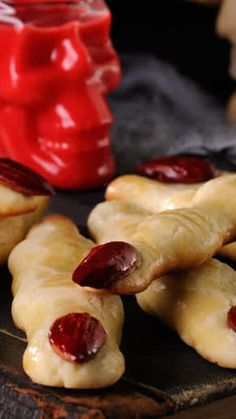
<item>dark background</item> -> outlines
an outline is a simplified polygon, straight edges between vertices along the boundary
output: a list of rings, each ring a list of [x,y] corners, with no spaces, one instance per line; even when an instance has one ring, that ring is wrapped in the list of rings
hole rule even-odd
[[[218,38],[215,33],[215,23],[217,12],[217,7],[204,6],[183,0],[151,0],[130,2],[124,1],[106,0],[113,14],[113,25],[112,34],[114,43],[119,52],[136,52],[143,51],[155,53],[159,58],[172,63],[185,74],[196,81],[206,90],[213,94],[219,101],[223,102],[228,98],[234,87],[234,83],[227,74],[229,59],[229,45],[227,41]]]

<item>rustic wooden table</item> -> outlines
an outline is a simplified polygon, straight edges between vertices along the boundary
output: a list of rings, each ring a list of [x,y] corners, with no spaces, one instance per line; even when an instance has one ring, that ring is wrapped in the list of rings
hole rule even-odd
[[[22,355],[26,345],[24,335],[14,327],[10,316],[11,302],[11,278],[5,266],[1,270],[0,315],[0,418],[34,419],[43,418],[121,419],[132,418],[138,419],[164,417],[170,415],[174,418],[185,418],[232,419],[236,417],[236,372],[220,368],[205,361],[190,348],[180,341],[176,334],[166,328],[157,320],[149,317],[140,310],[132,297],[125,298],[126,319],[123,336],[122,347],[126,360],[126,371],[124,377],[112,388],[96,391],[74,391],[42,387],[34,384],[26,377],[22,369]],[[94,205],[103,199],[103,191],[81,193],[59,192],[52,202],[48,212],[69,215],[85,232],[86,219],[89,212]]]

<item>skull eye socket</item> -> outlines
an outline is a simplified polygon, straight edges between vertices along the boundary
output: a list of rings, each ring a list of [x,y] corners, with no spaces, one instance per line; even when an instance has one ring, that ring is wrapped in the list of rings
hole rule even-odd
[[[48,45],[46,42],[45,44],[39,43],[39,46],[35,46],[36,52],[34,51],[27,57],[28,59],[26,63],[26,67],[30,68],[31,67],[35,68],[36,67],[46,67],[50,66],[52,60],[52,56],[54,49],[54,45]]]
[[[83,78],[92,73],[91,65],[91,60],[87,49],[80,38],[79,33],[74,30],[67,30],[70,28],[64,28],[62,32],[61,28],[47,32],[39,31],[36,29],[32,30],[30,34],[27,31],[19,37],[16,49],[15,60],[15,66],[16,72],[32,71],[45,69],[45,71],[50,69],[52,72],[56,71],[69,73],[73,72],[78,76]]]
[[[20,36],[19,35],[17,46],[16,45],[15,62],[16,68],[18,71],[27,70],[38,68],[47,67],[51,65],[52,59],[52,55],[57,45],[58,41],[56,36],[50,36],[47,34],[38,33],[36,29],[30,33],[26,32]]]

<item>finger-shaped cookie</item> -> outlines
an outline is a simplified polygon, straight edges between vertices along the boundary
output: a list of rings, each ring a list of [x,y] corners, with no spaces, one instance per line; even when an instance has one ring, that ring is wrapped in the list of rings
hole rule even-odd
[[[121,294],[142,292],[155,279],[171,271],[184,270],[202,264],[218,251],[224,244],[236,238],[236,200],[235,196],[236,182],[236,175],[229,175],[214,179],[204,184],[194,196],[192,208],[173,210],[149,216],[145,211],[142,218],[140,209],[139,215],[142,220],[135,225],[131,220],[136,211],[135,206],[129,203],[113,202],[107,202],[97,206],[90,215],[88,223],[90,231],[98,243],[104,242],[104,239],[117,240],[117,230],[120,231],[119,239],[128,242],[134,249],[130,266],[128,262],[124,273],[118,264],[113,267],[113,271],[102,281],[96,279],[96,268],[93,263],[103,251],[102,246],[98,246],[98,253],[89,255],[80,265],[74,278],[80,285],[98,288],[108,288],[112,292]],[[129,229],[134,232],[128,238],[125,230],[130,219]],[[111,244],[114,258],[116,254],[115,245]],[[119,253],[119,260],[126,256]]]
[[[236,323],[235,319],[236,307],[236,272],[227,265],[213,259],[200,266],[186,272],[164,276],[155,281],[143,292],[136,296],[139,305],[146,312],[161,319],[172,328],[175,329],[183,341],[192,347],[202,356],[208,360],[226,368],[236,368]]]
[[[38,197],[34,196],[36,197],[32,197],[34,204],[35,209],[30,213],[22,214],[15,216],[0,217],[0,265],[5,263],[12,249],[22,240],[23,240],[27,232],[31,226],[40,219],[46,209],[48,205],[48,197]]]
[[[107,187],[105,195],[106,200],[111,201],[121,201],[132,202],[149,211],[155,213],[178,208],[187,208],[193,206],[193,198],[199,188],[204,183],[188,184],[180,183],[176,184],[170,183],[165,183],[141,176],[137,175],[123,175],[112,181]]]
[[[193,199],[198,189],[208,180],[227,174],[218,170],[206,159],[195,156],[169,156],[167,157],[161,157],[150,160],[140,165],[136,171],[143,176],[133,175],[127,175],[121,176],[112,181],[108,186],[105,194],[106,200],[123,200],[135,203],[145,209],[155,213],[171,209],[192,207],[193,203]]]
[[[222,3],[217,19],[216,30],[217,28],[217,33],[221,36],[228,39],[233,43],[235,43],[236,39],[235,15],[236,11],[236,7],[235,0],[223,0]]]
[[[49,196],[53,194],[53,190],[46,180],[30,169],[12,160],[5,158],[0,158],[0,199],[1,203],[0,210],[0,217],[7,216],[11,216],[28,213],[36,210],[38,204],[35,200],[35,196]]]
[[[88,224],[89,232],[96,242],[100,244],[116,240],[119,241],[129,241],[137,230],[137,226],[147,217],[151,216],[153,214],[132,203],[123,201],[111,201],[109,202],[104,202],[97,204],[88,217]]]
[[[150,178],[136,175],[125,175],[117,178],[108,185],[105,196],[107,200],[127,201],[134,203],[147,210],[153,213],[157,213],[167,210],[182,208],[191,208],[194,204],[194,198],[197,192],[204,184],[203,182],[190,184],[182,183],[166,183],[151,179]],[[236,260],[236,243],[235,245],[227,246],[219,250],[219,255],[220,255],[226,258]],[[227,176],[230,174],[226,172],[218,172],[217,176]],[[169,171],[173,170],[170,164]],[[187,156],[184,160],[188,160]]]
[[[25,240],[14,249],[9,258],[9,267],[13,277],[13,283],[12,287],[14,296],[12,311],[15,324],[27,334],[28,345],[24,355],[23,364],[25,371],[33,381],[44,385],[83,389],[104,387],[112,384],[120,378],[124,370],[124,359],[119,349],[123,320],[123,306],[121,300],[118,296],[104,295],[87,291],[72,281],[72,274],[81,260],[94,245],[92,241],[86,239],[80,235],[76,227],[69,219],[59,216],[50,216],[44,218],[43,222],[33,227]]]
[[[236,17],[235,19],[236,13],[236,4],[235,0],[223,0],[217,20],[217,31],[219,35],[229,40],[231,44],[229,72],[231,77],[236,80]],[[236,123],[236,96],[235,91],[230,98],[228,102],[226,112],[227,110],[227,115],[231,122]]]
[[[17,243],[23,239],[31,225],[39,219],[48,205],[49,197],[53,192],[49,184],[43,178],[24,166],[8,159],[0,158],[0,198],[1,202],[0,215],[0,264],[5,263],[10,252]]]
[[[233,93],[228,102],[226,112],[227,110],[227,115],[230,121],[235,124],[236,122],[236,93]],[[235,60],[234,67],[236,67],[236,58]],[[236,71],[234,68],[235,75],[236,75]],[[234,77],[236,78],[236,76]]]
[[[0,184],[0,196],[1,204],[0,213],[0,217],[12,216],[17,215],[28,213],[34,211],[36,207],[36,205],[33,195],[29,196],[13,190],[8,187]]]

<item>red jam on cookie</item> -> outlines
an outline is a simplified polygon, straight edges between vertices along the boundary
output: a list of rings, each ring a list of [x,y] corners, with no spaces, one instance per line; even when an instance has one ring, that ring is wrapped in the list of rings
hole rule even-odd
[[[130,244],[123,242],[110,242],[100,245],[94,247],[78,266],[73,275],[73,281],[82,286],[89,286],[97,289],[108,288],[114,282],[128,275],[136,268],[140,258],[135,248]]]
[[[155,180],[168,183],[197,183],[206,181],[211,179],[216,176],[216,170],[212,164],[208,160],[201,157],[195,156],[169,156],[165,157],[162,157],[150,160],[140,165],[137,170],[138,174],[152,178]]]
[[[232,306],[228,313],[227,317],[227,321],[229,328],[231,328],[235,333],[236,331],[236,305],[234,306]]]
[[[18,192],[22,193],[26,195],[53,195],[54,193],[53,189],[47,181],[41,176],[36,173],[32,170],[25,166],[10,159],[6,158],[0,158],[0,183]]]
[[[49,337],[49,341],[54,351],[63,359],[70,362],[79,363],[87,362],[95,356],[105,343],[107,335],[100,321],[87,313],[71,313],[57,319],[50,328],[48,336]]]

